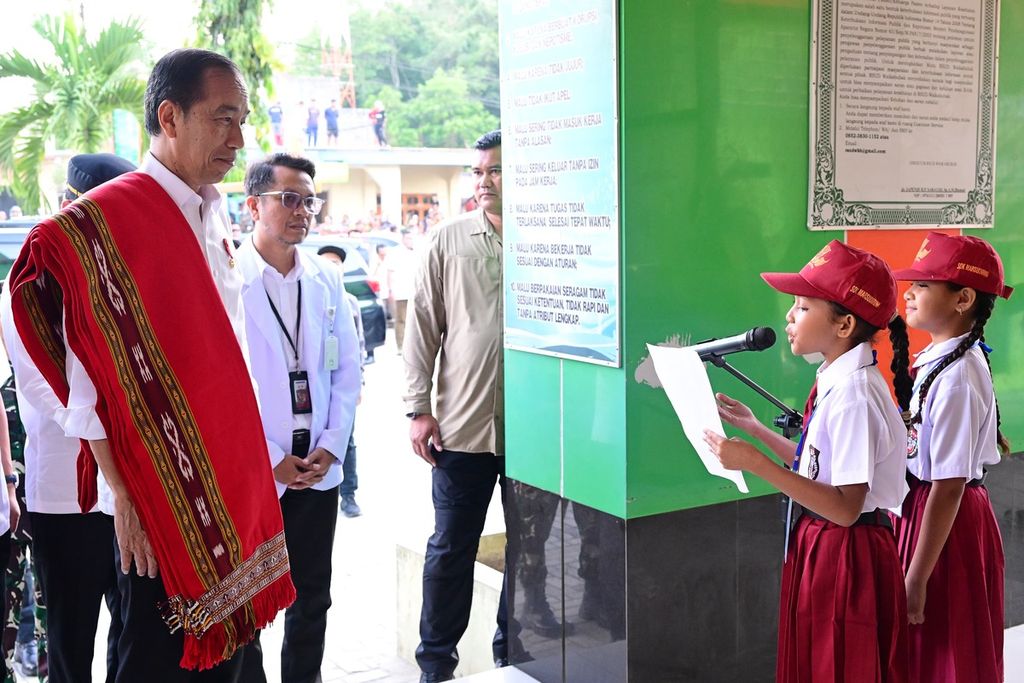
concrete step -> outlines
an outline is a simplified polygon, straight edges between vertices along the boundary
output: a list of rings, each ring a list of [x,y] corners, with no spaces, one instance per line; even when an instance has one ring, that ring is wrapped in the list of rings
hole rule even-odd
[[[470,683],[539,683],[536,679],[512,666],[499,669],[495,669],[471,675],[467,677],[460,677],[455,680]]]

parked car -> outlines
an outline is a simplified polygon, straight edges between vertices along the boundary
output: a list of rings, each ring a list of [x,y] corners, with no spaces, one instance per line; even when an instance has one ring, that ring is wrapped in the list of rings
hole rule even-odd
[[[31,228],[41,221],[44,217],[36,216],[24,216],[0,221],[0,280],[6,278]]]
[[[380,268],[382,255],[379,250],[382,246],[386,251],[394,248],[400,244],[400,237],[394,233],[386,231],[375,231],[362,233],[353,233],[346,236],[339,236],[337,239],[353,243],[364,259],[369,265],[369,279],[380,297],[386,284],[379,279],[384,276]],[[392,310],[390,305],[385,303],[384,308],[388,327],[393,327]]]
[[[368,248],[357,238],[327,235],[310,235],[299,247],[314,255],[321,247],[330,245],[343,248],[346,252],[344,283],[346,290],[355,296],[359,302],[364,331],[367,356],[372,357],[374,349],[384,344],[386,333],[386,312],[378,298],[380,287],[378,282],[370,278],[370,269],[362,252]]]
[[[358,239],[364,240],[371,243],[374,247],[383,246],[389,249],[398,246],[401,242],[401,238],[400,234],[387,231],[371,231],[373,232],[362,233],[355,237]]]
[[[345,235],[322,235],[314,233],[310,235],[308,239],[317,241],[320,245],[344,242],[353,245],[367,263],[372,266],[376,257],[376,249],[380,246],[391,248],[400,244],[400,237],[393,233],[385,231],[375,231],[362,233],[352,233]],[[347,252],[350,248],[345,246]]]

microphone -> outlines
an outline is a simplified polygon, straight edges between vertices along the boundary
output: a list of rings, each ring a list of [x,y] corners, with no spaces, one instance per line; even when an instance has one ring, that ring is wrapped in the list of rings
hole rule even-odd
[[[776,334],[774,330],[768,327],[755,327],[741,334],[725,338],[715,338],[700,342],[692,346],[693,350],[697,352],[701,361],[708,361],[720,356],[743,351],[761,351],[769,348],[775,344]]]

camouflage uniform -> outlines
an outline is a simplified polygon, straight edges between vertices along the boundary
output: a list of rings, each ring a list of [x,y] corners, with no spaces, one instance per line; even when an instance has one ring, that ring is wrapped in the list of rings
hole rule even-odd
[[[18,414],[12,375],[0,389],[8,420],[11,450],[15,470],[19,475],[19,483],[16,493],[22,512],[21,520],[11,536],[11,551],[6,566],[5,576],[6,604],[7,609],[2,639],[4,659],[4,683],[16,683],[13,668],[14,651],[21,619],[21,615],[27,572],[32,570],[28,552],[31,545],[31,532],[26,512],[24,448],[25,435]],[[38,650],[38,675],[40,683],[45,683],[47,676],[45,609],[38,580],[34,584],[35,612],[35,634]]]
[[[521,521],[521,536],[511,542],[516,564],[515,570],[518,577],[517,588],[522,590],[522,609],[517,611],[517,619],[523,626],[547,638],[561,637],[563,630],[562,625],[555,616],[548,600],[546,582],[548,574],[546,552],[546,545],[560,507],[558,496],[512,479],[513,494],[509,503],[513,515]],[[565,634],[570,636],[573,625],[566,623]]]

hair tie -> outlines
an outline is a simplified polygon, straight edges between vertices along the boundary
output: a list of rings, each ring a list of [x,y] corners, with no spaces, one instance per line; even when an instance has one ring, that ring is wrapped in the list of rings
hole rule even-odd
[[[979,340],[978,344],[983,350],[986,354],[990,354],[995,350],[983,341]]]

